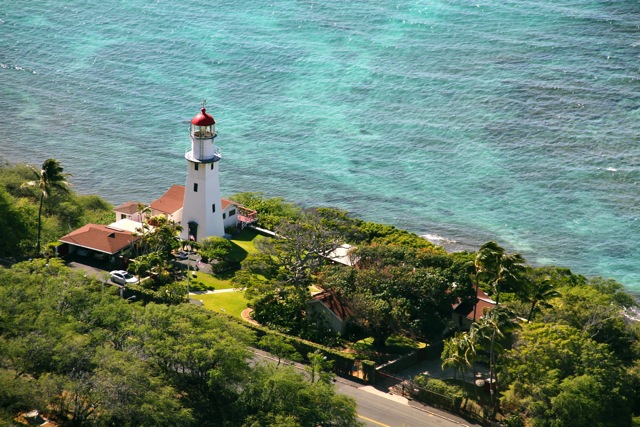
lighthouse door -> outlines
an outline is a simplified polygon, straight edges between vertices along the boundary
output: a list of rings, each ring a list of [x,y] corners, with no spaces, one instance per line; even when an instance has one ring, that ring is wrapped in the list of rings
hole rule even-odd
[[[197,235],[198,223],[194,221],[189,221],[188,224],[188,239],[190,240],[197,241]]]

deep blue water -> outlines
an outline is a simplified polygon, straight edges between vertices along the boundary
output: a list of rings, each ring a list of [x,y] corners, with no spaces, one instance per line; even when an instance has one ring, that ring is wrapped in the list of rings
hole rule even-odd
[[[445,242],[450,249],[475,248],[490,239],[524,255],[530,263],[569,266],[574,272],[616,278],[633,291],[640,291],[640,3],[634,0],[442,1],[282,1],[270,3],[242,1],[163,1],[0,0],[0,157],[38,164],[50,156],[59,159],[70,173],[77,192],[100,194],[115,204],[128,200],[151,201],[174,183],[184,183],[186,172],[187,124],[204,99],[218,123],[223,193],[259,191],[306,205],[327,205],[343,208],[362,218],[393,224]]]

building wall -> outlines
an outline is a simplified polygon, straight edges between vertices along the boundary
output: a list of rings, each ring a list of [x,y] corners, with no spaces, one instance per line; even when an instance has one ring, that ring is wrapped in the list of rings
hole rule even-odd
[[[181,223],[183,230],[180,238],[189,239],[188,225],[191,220],[198,224],[197,235],[197,241],[209,236],[224,236],[224,231],[218,170],[218,162],[208,163],[198,163],[189,161]],[[186,153],[189,159],[190,153]]]
[[[341,333],[344,333],[345,327],[345,322],[343,321],[330,310],[320,301],[311,301],[307,303],[308,310],[311,316],[319,316],[327,322],[333,331]]]
[[[223,213],[224,220],[223,218],[225,228],[230,227],[234,227],[234,229],[237,225],[237,219],[238,213],[237,206],[231,204],[227,206]],[[235,213],[231,216],[230,213]]]

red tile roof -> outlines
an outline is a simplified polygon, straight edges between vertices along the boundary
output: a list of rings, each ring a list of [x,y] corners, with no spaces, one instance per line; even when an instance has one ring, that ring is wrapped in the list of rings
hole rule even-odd
[[[497,305],[485,292],[478,288],[477,294],[478,302],[474,311],[474,305],[467,301],[461,302],[459,301],[452,305],[454,312],[463,316],[472,321],[477,321],[490,311]]]
[[[185,186],[179,185],[174,185],[166,191],[162,196],[150,204],[150,208],[167,214],[173,214],[183,207],[185,190]],[[237,203],[225,198],[221,198],[221,206],[223,211],[230,205],[237,206],[241,206]]]
[[[139,202],[132,201],[128,201],[114,208],[114,211],[121,213],[130,214],[134,214],[138,212],[138,206],[141,205]]]
[[[343,321],[347,318],[353,314],[351,308],[342,301],[334,292],[330,291],[323,291],[313,296],[313,300],[321,302],[324,305],[338,317]]]
[[[128,246],[140,238],[136,236],[133,236],[131,232],[113,228],[103,225],[88,224],[60,238],[60,241],[66,243],[84,248],[91,249],[96,251],[110,254],[114,254]]]
[[[221,204],[222,210],[225,210],[230,204],[235,206],[239,206],[238,205],[237,203],[225,198],[221,198]]]
[[[167,214],[172,215],[183,207],[184,199],[185,187],[181,185],[173,185],[159,198],[150,204],[151,209]]]

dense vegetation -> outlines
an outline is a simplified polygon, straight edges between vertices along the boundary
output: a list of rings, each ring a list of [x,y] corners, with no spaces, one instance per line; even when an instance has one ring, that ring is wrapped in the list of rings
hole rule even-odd
[[[335,394],[333,383],[325,379],[313,381],[289,367],[270,363],[250,364],[251,356],[247,346],[253,342],[253,336],[244,328],[208,311],[186,304],[174,306],[134,303],[110,294],[99,282],[74,273],[53,258],[48,264],[44,259],[16,264],[10,269],[0,269],[0,419],[6,426],[18,412],[36,408],[65,425],[112,426],[168,425],[195,426],[308,426],[317,423],[344,426],[355,426],[355,405],[349,398]]]
[[[73,191],[64,191],[68,187],[60,182],[65,181],[67,176],[57,162],[53,164],[48,159],[41,169],[25,165],[0,164],[0,228],[3,232],[3,237],[0,241],[0,257],[18,258],[37,255],[43,252],[52,254],[52,249],[47,243],[57,243],[58,238],[87,223],[108,223],[113,221],[112,206],[96,195],[76,195]],[[47,178],[47,170],[54,175],[53,180]],[[42,243],[39,251],[38,241]],[[41,224],[41,233],[38,232]]]
[[[61,425],[112,426],[166,425],[259,426],[357,425],[354,401],[336,394],[333,384],[320,365],[312,370],[311,378],[289,366],[254,361],[249,345],[254,344],[254,335],[226,318],[188,304],[175,304],[184,300],[184,289],[174,283],[176,270],[170,260],[171,252],[182,245],[175,238],[178,226],[161,218],[151,218],[154,228],[142,227],[138,258],[130,267],[141,273],[153,273],[157,279],[130,286],[139,298],[132,300],[121,298],[98,280],[70,270],[60,260],[52,258],[52,249],[59,237],[88,222],[108,223],[113,220],[111,206],[96,196],[80,196],[69,190],[62,167],[56,161],[48,160],[41,170],[25,166],[3,166],[0,170],[0,223],[5,234],[0,254],[15,261],[40,254],[48,257],[16,263],[9,269],[0,268],[0,420],[3,425],[12,425],[18,413],[37,409]],[[206,245],[211,256],[224,257],[223,245]],[[37,250],[40,225],[42,247]],[[150,301],[161,301],[172,304],[157,304]]]
[[[640,413],[640,326],[625,315],[637,303],[616,281],[599,278],[586,278],[559,267],[530,267],[519,254],[510,254],[493,241],[483,245],[477,253],[447,254],[415,235],[391,227],[350,218],[345,212],[326,208],[306,210],[298,209],[277,199],[263,200],[259,194],[238,197],[253,204],[253,209],[268,209],[270,225],[283,239],[264,241],[259,252],[247,258],[237,279],[247,290],[259,320],[273,328],[312,339],[323,339],[315,321],[305,318],[305,303],[309,298],[309,284],[335,291],[350,304],[353,311],[350,339],[373,336],[375,346],[382,349],[390,336],[400,334],[437,344],[443,331],[449,331],[442,354],[443,365],[452,367],[462,374],[463,380],[474,380],[465,372],[475,372],[479,366],[487,367],[493,388],[486,401],[470,393],[464,381],[458,384],[460,395],[470,399],[475,397],[485,418],[495,418],[512,426],[628,426]],[[451,320],[452,304],[456,299],[474,301],[475,287],[480,287],[501,304],[466,330],[457,330]],[[355,267],[323,265],[323,256],[344,241],[357,246],[350,255]],[[438,394],[451,389],[451,385],[439,385]]]
[[[351,218],[346,212],[328,208],[306,209],[256,193],[240,193],[231,198],[259,212],[260,226],[274,231],[278,238],[256,240],[257,251],[245,255],[239,267],[227,240],[216,238],[203,242],[201,253],[229,272],[236,287],[245,288],[256,319],[270,330],[357,352],[356,340],[372,341],[377,354],[386,353],[390,339],[409,338],[442,347],[442,365],[454,368],[464,381],[435,382],[420,377],[414,382],[440,394],[455,394],[461,407],[479,406],[485,419],[494,419],[511,426],[627,426],[640,414],[640,327],[626,315],[636,302],[617,281],[579,276],[559,267],[530,267],[523,258],[490,241],[474,253],[448,253],[416,235],[394,227]],[[111,296],[90,279],[74,275],[56,260],[23,262],[0,272],[0,417],[9,421],[17,411],[40,408],[68,425],[312,425],[316,422],[354,425],[354,402],[335,395],[326,375],[317,376],[313,367],[311,382],[282,365],[251,365],[247,347],[255,339],[242,328],[204,310],[184,304],[184,289],[176,283],[172,252],[184,244],[174,239],[179,225],[153,217],[154,229],[142,230],[143,240],[130,271],[155,275],[155,282],[130,286],[144,296],[135,303]],[[24,166],[0,167],[0,224],[6,232],[0,244],[0,256],[20,259],[35,255],[41,226],[41,253],[50,254],[46,244],[86,222],[110,222],[110,206],[96,196],[78,196],[65,188],[63,169],[54,163],[52,171],[62,180],[44,191],[43,173]],[[335,334],[322,319],[310,317],[306,309],[313,289],[332,290],[353,312],[345,335]],[[500,304],[466,329],[452,321],[453,302],[475,303],[478,287]],[[296,357],[291,348],[267,333],[259,343],[281,357]],[[328,263],[326,258],[344,242],[354,246],[348,255],[353,267]],[[491,387],[485,398],[469,381],[478,369],[488,369]],[[322,365],[322,354],[308,354],[311,366]]]

